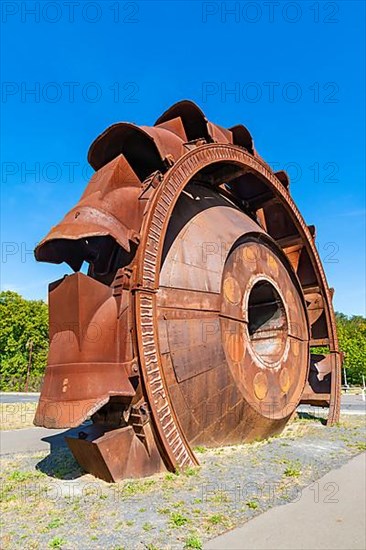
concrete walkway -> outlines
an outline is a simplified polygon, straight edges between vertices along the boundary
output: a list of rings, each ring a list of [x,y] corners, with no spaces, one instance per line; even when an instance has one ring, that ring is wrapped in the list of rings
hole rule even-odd
[[[366,550],[366,528],[365,523],[366,513],[365,498],[366,476],[366,453],[357,456],[337,470],[333,470],[304,490],[299,501],[274,508],[253,519],[244,525],[214,539],[205,545],[205,550],[351,550]]]

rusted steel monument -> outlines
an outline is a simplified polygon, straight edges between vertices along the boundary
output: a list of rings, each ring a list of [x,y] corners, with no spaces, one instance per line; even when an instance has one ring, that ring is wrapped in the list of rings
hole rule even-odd
[[[76,272],[49,285],[50,345],[47,370],[34,424],[54,428],[76,427],[90,418],[80,429],[79,437],[67,437],[69,448],[85,470],[108,481],[186,467],[198,463],[192,449],[199,444],[215,446],[268,437],[281,431],[300,402],[329,406],[328,424],[337,421],[339,415],[341,358],[338,349],[332,298],[314,242],[315,227],[306,225],[290,194],[288,176],[283,172],[274,173],[255,150],[250,132],[241,124],[228,129],[209,122],[202,111],[192,101],[180,101],[165,112],[151,128],[127,123],[114,124],[92,143],[87,160],[96,171],[78,203],[35,249],[36,260],[57,263],[65,262]],[[329,355],[309,353],[318,346],[327,346]],[[86,274],[80,271],[84,261],[89,266]]]

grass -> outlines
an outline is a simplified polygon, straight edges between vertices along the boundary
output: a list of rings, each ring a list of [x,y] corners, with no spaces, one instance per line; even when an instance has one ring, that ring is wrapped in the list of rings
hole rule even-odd
[[[228,517],[222,514],[214,514],[209,517],[208,517],[207,521],[212,525],[219,525],[221,524],[226,525],[228,522]]]
[[[190,535],[185,541],[184,548],[187,549],[195,549],[199,550],[202,549],[202,542],[199,536],[195,535]]]
[[[49,522],[47,526],[46,525],[46,530],[49,530],[54,529],[62,525],[63,525],[63,523],[61,519],[56,517],[57,518],[55,518]]]
[[[221,490],[216,490],[218,491],[213,491],[213,495],[208,499],[212,502],[221,504],[222,503],[229,503],[231,500],[227,493],[225,491]]]
[[[200,445],[193,448],[194,452],[201,454],[202,454],[206,453],[207,449],[206,447],[202,446],[201,447]]]
[[[34,426],[33,421],[37,403],[0,403],[0,430],[12,430],[25,428]]]
[[[63,545],[67,544],[66,543],[66,542],[63,538],[56,536],[49,542],[49,546],[50,548],[61,549]]]
[[[366,451],[366,442],[364,441],[360,441],[353,444],[351,445],[356,448],[358,449],[356,450],[362,451]]]
[[[129,481],[116,485],[116,489],[121,496],[126,498],[147,493],[154,489],[156,484],[156,480],[152,479],[137,479]]]
[[[179,512],[172,512],[170,516],[170,523],[172,527],[180,527],[184,525],[189,522],[189,519]]]
[[[134,525],[135,523],[135,521],[133,520],[126,520],[126,526],[130,527]]]
[[[294,464],[290,464],[284,471],[283,474],[287,477],[300,477],[302,473],[302,471],[300,465],[297,463],[292,463]]]
[[[34,472],[27,472],[16,470],[14,470],[8,477],[8,481],[23,482],[32,479],[36,476]]]
[[[248,501],[247,503],[246,501],[246,505],[249,509],[253,509],[254,510],[258,508],[259,506],[258,502],[254,501]]]
[[[174,473],[170,472],[169,471],[166,475],[165,473],[165,478],[163,478],[167,481],[172,481],[176,480],[177,476],[179,476],[179,472],[178,471]]]
[[[185,476],[189,477],[196,476],[199,474],[200,468],[198,467],[186,467],[183,472]]]
[[[181,508],[185,505],[185,501],[181,500],[179,501],[173,502],[171,506],[174,508]]]

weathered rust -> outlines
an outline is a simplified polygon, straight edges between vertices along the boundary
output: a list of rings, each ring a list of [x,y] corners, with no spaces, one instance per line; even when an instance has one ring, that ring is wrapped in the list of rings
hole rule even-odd
[[[94,141],[87,159],[96,171],[78,203],[35,249],[37,260],[69,264],[75,273],[49,285],[50,349],[43,388],[34,424],[59,428],[80,426],[79,438],[67,438],[71,451],[85,470],[108,481],[151,474],[166,468],[172,470],[197,463],[192,447],[199,444],[214,446],[264,438],[281,431],[300,402],[329,406],[328,424],[338,421],[339,414],[341,357],[339,353],[330,290],[314,243],[315,227],[306,225],[291,197],[289,177],[283,171],[274,173],[256,151],[249,131],[241,125],[226,129],[207,121],[202,111],[191,101],[181,101],[165,112],[152,128],[124,123],[115,124]],[[327,346],[328,354],[311,354],[310,348]],[[84,262],[88,264],[87,274],[79,272]]]

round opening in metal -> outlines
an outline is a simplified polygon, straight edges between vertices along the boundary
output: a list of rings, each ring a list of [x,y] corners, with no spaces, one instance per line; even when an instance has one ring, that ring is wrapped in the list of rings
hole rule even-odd
[[[286,311],[282,300],[276,288],[267,280],[260,280],[254,285],[249,294],[248,309],[248,328],[251,345],[258,358],[268,366],[274,366],[282,357],[285,350],[288,332],[288,327]]]

